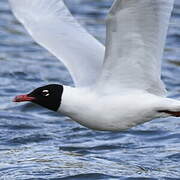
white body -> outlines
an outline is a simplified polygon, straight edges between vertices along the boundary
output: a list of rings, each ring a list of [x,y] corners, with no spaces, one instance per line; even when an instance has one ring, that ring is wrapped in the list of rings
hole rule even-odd
[[[168,117],[170,114],[163,113],[159,113],[158,110],[180,111],[180,102],[172,99],[161,97],[148,93],[144,91],[132,91],[122,92],[118,94],[114,95],[108,95],[102,96],[92,89],[85,88],[79,89],[65,86],[63,95],[61,105],[58,111],[59,112],[70,117],[77,122],[89,128],[97,130],[104,130],[117,131],[124,130],[137,125],[151,120],[155,118],[164,117]]]

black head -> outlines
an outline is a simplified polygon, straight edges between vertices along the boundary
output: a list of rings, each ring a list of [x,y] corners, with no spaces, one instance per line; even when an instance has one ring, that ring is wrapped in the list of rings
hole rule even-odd
[[[63,90],[63,86],[61,85],[53,84],[49,84],[51,85],[45,85],[47,86],[40,87],[36,89],[30,93],[26,95],[24,95],[16,96],[14,100],[16,102],[30,101],[37,104],[54,111],[57,111],[59,107],[60,107]]]

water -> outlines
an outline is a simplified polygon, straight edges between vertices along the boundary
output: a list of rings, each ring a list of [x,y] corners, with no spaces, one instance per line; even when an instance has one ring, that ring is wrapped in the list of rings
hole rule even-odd
[[[10,11],[7,0],[1,0],[0,3],[0,106],[0,179],[4,180],[39,179],[62,179],[66,180],[105,179],[111,180],[118,179],[180,179],[180,119],[176,118],[161,119],[150,122],[121,133],[103,132],[93,131],[81,126],[67,118],[56,114],[45,109],[40,108],[32,104],[17,104],[10,102],[15,95],[27,92],[38,86],[50,83],[60,83],[72,85],[71,78],[66,70],[59,61],[52,56],[45,50],[37,45],[25,32],[22,26],[18,24]],[[163,78],[170,93],[169,96],[176,98],[180,98],[180,8],[180,2],[176,0],[176,4],[171,22],[163,63]],[[73,2],[69,0],[69,5],[73,13],[80,22],[94,35],[104,43],[105,35],[104,17],[112,1],[106,0],[77,0]]]

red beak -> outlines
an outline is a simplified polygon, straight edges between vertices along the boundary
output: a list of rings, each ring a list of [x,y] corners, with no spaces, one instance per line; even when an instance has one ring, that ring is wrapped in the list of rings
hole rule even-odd
[[[13,102],[18,102],[31,101],[35,99],[35,97],[31,97],[27,95],[18,95],[20,96],[16,96],[13,100]]]

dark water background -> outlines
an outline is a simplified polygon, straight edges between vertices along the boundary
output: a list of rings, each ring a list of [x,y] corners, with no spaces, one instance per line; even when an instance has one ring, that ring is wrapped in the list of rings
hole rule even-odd
[[[16,19],[12,15],[7,0],[0,0],[0,180],[42,179],[87,180],[106,179],[110,180],[119,179],[137,179],[180,179],[180,118],[172,118],[155,120],[122,133],[102,132],[98,132],[90,130],[64,117],[31,104],[17,104],[10,102],[15,95],[27,92],[38,86],[50,83],[55,83],[72,84],[71,78],[66,70],[59,61],[52,56],[44,49],[38,46],[26,33],[22,26],[17,23]],[[174,10],[169,31],[163,63],[163,77],[172,98],[180,98],[180,2],[177,0]],[[69,0],[69,6],[72,12],[87,29],[99,39],[103,42],[105,38],[105,33],[104,18],[112,1],[108,0]]]

